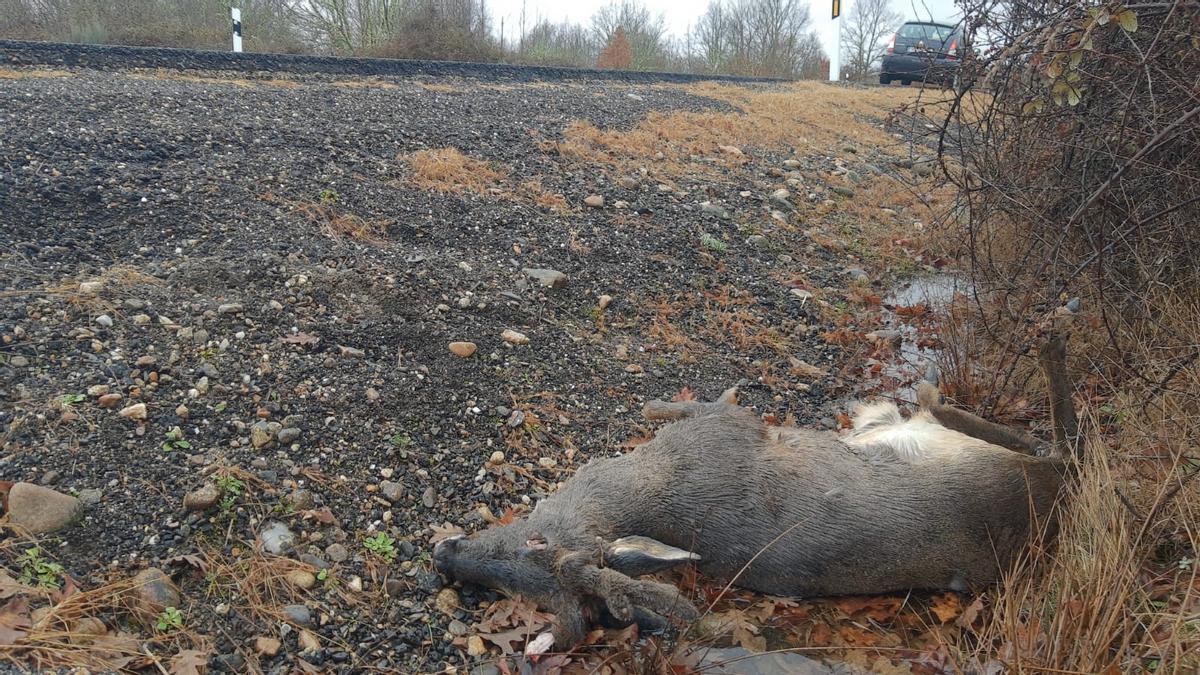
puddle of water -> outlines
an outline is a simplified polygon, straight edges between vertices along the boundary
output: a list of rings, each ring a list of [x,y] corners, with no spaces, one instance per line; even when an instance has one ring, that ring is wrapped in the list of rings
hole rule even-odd
[[[957,294],[970,292],[970,284],[955,276],[944,273],[917,279],[895,287],[884,296],[880,327],[871,333],[873,338],[894,344],[892,353],[878,361],[867,361],[868,368],[878,362],[879,369],[864,378],[853,395],[840,402],[846,410],[866,392],[870,396],[884,395],[900,403],[915,403],[915,388],[909,385],[922,377],[930,364],[935,363],[938,355],[936,348],[921,338],[929,335],[928,327],[923,337],[919,324],[941,314]],[[912,308],[924,305],[927,319],[915,315],[911,312],[905,313],[905,308]]]
[[[901,339],[895,361],[885,367],[883,373],[902,381],[923,375],[930,364],[936,362],[937,350],[919,344],[919,329],[911,323],[903,321],[892,308],[913,307],[922,304],[935,314],[942,314],[957,293],[967,293],[970,287],[966,282],[952,275],[941,274],[922,278],[893,289],[884,299],[884,318],[888,329],[898,331]],[[904,400],[914,402],[915,392],[896,392]]]
[[[920,278],[908,283],[893,288],[884,299],[884,304],[897,307],[910,306],[921,304],[936,308],[947,304],[959,292],[966,293],[969,289],[969,284],[955,276],[947,274],[939,274]]]

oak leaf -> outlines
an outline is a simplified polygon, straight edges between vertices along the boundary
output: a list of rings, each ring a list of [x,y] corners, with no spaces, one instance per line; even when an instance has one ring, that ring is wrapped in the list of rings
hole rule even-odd
[[[835,605],[848,616],[861,616],[876,621],[889,621],[895,618],[904,601],[900,598],[889,596],[849,596],[836,601]]]
[[[963,611],[961,600],[957,594],[953,593],[945,593],[937,595],[932,598],[931,610],[941,623],[946,623],[951,621],[958,617]]]
[[[208,651],[196,650],[182,650],[170,660],[168,672],[172,675],[201,675],[207,667],[209,655]]]
[[[431,525],[430,528],[433,533],[430,538],[430,543],[435,544],[441,541],[457,536],[466,534],[464,529],[456,525],[446,522],[441,525]]]
[[[31,624],[29,613],[28,601],[25,597],[19,596],[13,598],[0,609],[0,646],[14,645],[17,641],[26,636]]]

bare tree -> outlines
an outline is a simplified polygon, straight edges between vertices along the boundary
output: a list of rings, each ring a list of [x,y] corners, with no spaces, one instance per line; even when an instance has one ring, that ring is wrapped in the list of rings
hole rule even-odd
[[[755,0],[752,5],[752,31],[756,44],[756,59],[761,73],[794,74],[797,63],[797,50],[802,36],[810,21],[808,4],[803,0]]]
[[[698,54],[693,55],[706,72],[727,72],[736,74],[793,77],[803,72],[818,71],[822,55],[817,37],[810,31],[809,5],[803,0],[712,0],[692,33]]]
[[[596,61],[597,47],[589,30],[578,24],[566,22],[555,24],[540,19],[521,39],[517,60],[523,63],[539,65],[554,65],[576,67],[591,67]]]
[[[871,72],[873,66],[882,57],[884,48],[883,42],[904,20],[902,15],[891,8],[891,0],[856,0],[851,6],[845,17],[840,46],[843,58],[843,77],[850,79],[861,79]]]
[[[296,15],[313,42],[335,53],[353,53],[360,50],[374,48],[384,43],[400,20],[401,13],[409,3],[398,0],[297,0],[294,7]]]
[[[725,4],[718,0],[713,0],[709,4],[705,12],[700,18],[692,32],[692,38],[698,51],[697,58],[704,72],[716,73],[726,66],[730,53],[729,35],[730,17]]]

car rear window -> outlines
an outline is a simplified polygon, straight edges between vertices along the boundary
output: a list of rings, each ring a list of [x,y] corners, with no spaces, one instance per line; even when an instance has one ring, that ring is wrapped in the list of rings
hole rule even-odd
[[[954,30],[952,26],[947,26],[934,24],[912,23],[907,23],[900,27],[899,33],[900,37],[907,38],[943,42],[950,37]]]

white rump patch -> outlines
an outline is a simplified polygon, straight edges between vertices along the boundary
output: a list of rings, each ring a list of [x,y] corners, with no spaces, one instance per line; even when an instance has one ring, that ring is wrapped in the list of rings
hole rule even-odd
[[[943,426],[924,409],[908,420],[904,420],[896,406],[889,402],[877,402],[859,406],[855,411],[853,419],[853,431],[843,439],[846,444],[858,448],[888,448],[900,458],[912,461],[924,459],[956,456],[971,446],[978,446],[984,442]]]
[[[884,425],[901,424],[904,420],[899,410],[895,404],[885,401],[881,401],[868,404],[859,404],[853,413],[852,422],[853,429],[857,432]]]

